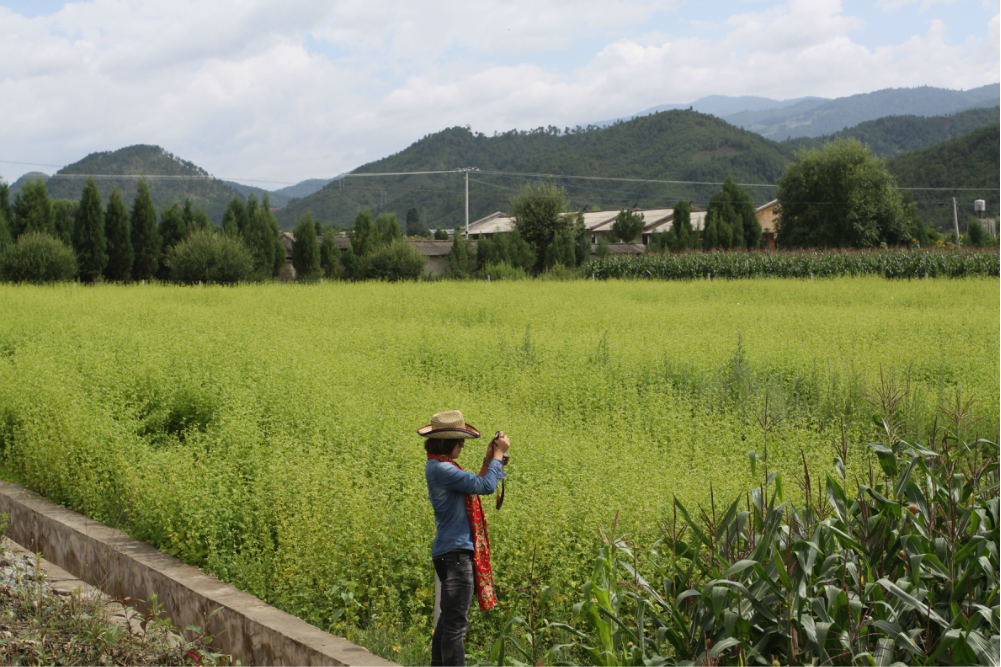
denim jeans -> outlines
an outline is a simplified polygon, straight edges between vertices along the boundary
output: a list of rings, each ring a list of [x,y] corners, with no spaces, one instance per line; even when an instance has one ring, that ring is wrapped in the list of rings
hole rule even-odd
[[[469,627],[469,615],[474,586],[473,551],[455,550],[433,559],[435,570],[441,583],[440,614],[433,633],[431,665],[465,665],[464,639]]]

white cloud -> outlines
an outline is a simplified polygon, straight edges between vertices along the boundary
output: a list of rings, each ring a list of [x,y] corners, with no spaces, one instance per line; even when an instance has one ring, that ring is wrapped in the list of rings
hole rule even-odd
[[[684,103],[706,95],[841,96],[888,87],[926,85],[964,89],[999,80],[998,16],[981,33],[956,44],[948,41],[942,21],[930,20],[927,31],[898,43],[865,48],[851,38],[863,21],[844,12],[838,0],[790,0],[760,11],[716,15],[716,31],[688,32],[675,0],[605,1],[536,0],[532,2],[486,0],[474,7],[452,0],[425,5],[384,0],[215,2],[100,0],[71,4],[51,16],[27,19],[0,7],[0,116],[6,121],[0,159],[71,163],[91,151],[114,149],[134,143],[155,143],[220,175],[288,181],[334,174],[399,150],[425,134],[458,124],[484,131],[583,124],[670,102]],[[29,169],[0,164],[9,181]]]

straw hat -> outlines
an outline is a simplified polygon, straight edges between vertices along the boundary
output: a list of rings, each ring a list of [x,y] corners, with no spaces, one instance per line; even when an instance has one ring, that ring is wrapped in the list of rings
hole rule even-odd
[[[481,434],[476,428],[465,422],[461,411],[455,410],[441,412],[434,414],[429,425],[419,428],[417,432],[420,436],[428,438],[453,439],[464,439],[479,438]]]

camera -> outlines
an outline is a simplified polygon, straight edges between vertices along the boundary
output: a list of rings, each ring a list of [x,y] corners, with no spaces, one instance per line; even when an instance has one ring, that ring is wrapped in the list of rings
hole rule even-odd
[[[511,456],[507,452],[503,452],[502,467],[507,465]],[[500,431],[496,431],[494,438],[490,441],[492,446],[500,436]]]

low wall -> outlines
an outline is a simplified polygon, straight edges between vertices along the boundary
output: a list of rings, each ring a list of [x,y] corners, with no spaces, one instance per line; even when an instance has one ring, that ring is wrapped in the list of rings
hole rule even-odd
[[[147,544],[65,508],[54,504],[15,484],[0,483],[0,511],[10,516],[9,536],[13,540],[115,598],[149,600],[154,593],[178,629],[197,624],[216,637],[212,649],[230,654],[244,665],[365,665],[388,666],[393,664],[342,638],[324,632],[160,551]],[[209,620],[209,614],[218,607],[218,612]]]

